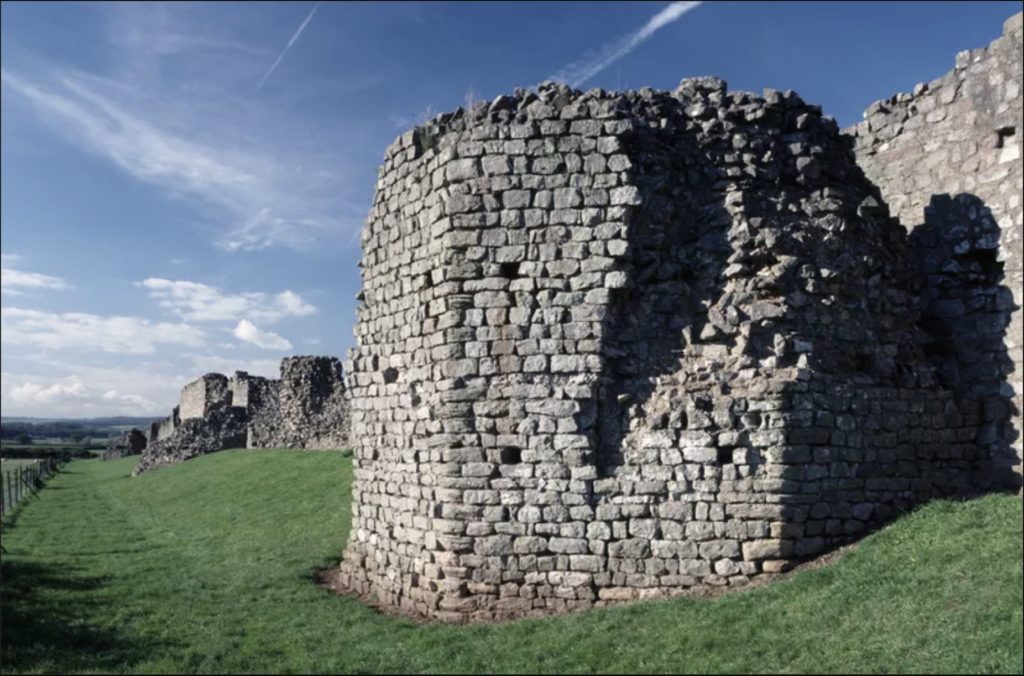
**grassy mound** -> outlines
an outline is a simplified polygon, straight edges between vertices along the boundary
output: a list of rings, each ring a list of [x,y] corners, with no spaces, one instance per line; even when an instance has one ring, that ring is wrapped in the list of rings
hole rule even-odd
[[[21,510],[15,526],[3,534],[2,663],[4,673],[29,671],[194,672],[652,672],[764,671],[839,672],[1021,672],[1024,668],[1022,600],[1022,501],[1015,496],[992,496],[966,503],[936,502],[873,535],[833,566],[801,573],[787,581],[710,600],[677,599],[501,625],[461,627],[418,624],[381,615],[350,599],[331,595],[311,584],[312,571],[337,561],[350,523],[351,460],[333,452],[224,451],[134,478],[128,476],[136,459],[73,462]]]

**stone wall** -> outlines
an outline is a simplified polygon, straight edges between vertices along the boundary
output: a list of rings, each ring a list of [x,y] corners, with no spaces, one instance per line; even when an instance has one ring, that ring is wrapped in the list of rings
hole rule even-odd
[[[946,378],[919,320],[929,310],[914,246],[860,168],[834,121],[790,92],[730,93],[718,78],[685,80],[675,92],[581,92],[550,84],[440,117],[404,135],[388,149],[363,237],[363,283],[353,352],[346,366],[355,454],[354,519],[339,584],[388,608],[451,621],[541,614],[669,593],[699,584],[736,585],[842,543],[923,500],[970,491],[993,476],[993,446],[980,442],[988,404]]]
[[[282,360],[282,380],[273,380],[237,371],[230,378],[211,372],[182,388],[181,402],[168,419],[150,425],[149,444],[134,473],[139,474],[150,469],[170,465],[204,454],[230,448],[268,448],[275,447],[338,449],[347,447],[347,407],[339,360],[332,357],[293,357]]]
[[[245,446],[249,448],[267,448],[272,446],[259,441],[270,441],[269,436],[260,433],[268,429],[276,429],[279,419],[280,381],[252,375],[237,370],[228,383],[232,394],[232,404],[243,408],[247,411],[248,421]]]
[[[170,438],[173,434],[176,428],[180,423],[179,406],[175,406],[172,410],[171,415],[162,420],[151,423],[147,439],[150,444],[160,440],[164,440]]]
[[[229,387],[228,380],[224,375],[216,373],[209,373],[185,386],[182,391],[179,409],[179,416],[182,421],[195,418],[204,418],[214,410],[231,404],[231,391]]]
[[[158,441],[147,446],[132,473],[136,476],[146,471],[175,464],[201,455],[226,449],[244,447],[248,420],[245,409],[231,406],[214,407],[204,418],[193,417],[182,420],[170,437]]]
[[[196,456],[229,448],[244,447],[249,416],[246,408],[233,406],[233,396],[236,389],[246,387],[217,373],[208,373],[182,387],[180,402],[173,410],[170,417],[150,427],[150,440],[133,472],[135,476],[149,470],[178,463]]]
[[[127,456],[139,454],[146,448],[147,442],[147,437],[139,429],[132,429],[111,439],[106,450],[102,455],[102,459],[107,460],[116,459]]]
[[[1021,474],[1022,442],[1021,410],[1024,391],[1024,290],[1024,232],[1021,190],[1024,168],[1021,157],[1022,119],[1022,13],[1005,21],[1003,35],[987,47],[957,54],[955,68],[936,80],[871,105],[861,123],[847,130],[854,140],[858,163],[878,187],[896,217],[911,233],[911,244],[927,282],[924,326],[931,335],[933,358],[942,364],[943,381],[959,393],[982,402],[985,425],[980,437],[998,459],[993,482],[1011,470]]]
[[[282,359],[280,403],[281,415],[286,424],[286,433],[298,444],[305,448],[326,449],[345,449],[349,443],[349,414],[341,361],[334,357],[299,356]]]

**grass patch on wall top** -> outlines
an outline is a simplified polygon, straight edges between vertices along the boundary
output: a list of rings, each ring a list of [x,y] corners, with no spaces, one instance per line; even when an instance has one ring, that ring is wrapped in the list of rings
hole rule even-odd
[[[312,584],[314,570],[338,562],[350,522],[351,459],[337,453],[270,450],[220,452],[133,478],[128,475],[137,459],[73,461],[21,510],[16,526],[3,533],[2,666],[5,672],[706,672],[713,671],[882,672],[1024,672],[1022,502],[1018,496],[996,495],[968,502],[935,502],[873,535],[834,565],[801,573],[784,582],[712,599],[673,599],[538,620],[465,627],[421,624],[382,615],[349,598],[331,595]]]

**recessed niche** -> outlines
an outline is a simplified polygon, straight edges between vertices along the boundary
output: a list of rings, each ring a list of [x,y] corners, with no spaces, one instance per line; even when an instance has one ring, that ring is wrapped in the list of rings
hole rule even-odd
[[[500,460],[502,464],[514,465],[522,462],[522,452],[519,447],[509,446],[501,449],[500,454]]]

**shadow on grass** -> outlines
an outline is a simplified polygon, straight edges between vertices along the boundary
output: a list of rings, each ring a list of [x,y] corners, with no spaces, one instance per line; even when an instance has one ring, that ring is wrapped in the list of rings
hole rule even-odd
[[[0,647],[4,672],[47,671],[70,669],[78,671],[107,671],[128,669],[162,648],[156,641],[127,635],[115,629],[90,626],[83,618],[91,615],[90,607],[97,605],[94,601],[85,601],[83,593],[102,588],[109,578],[76,576],[68,566],[45,566],[37,563],[5,560],[0,563],[2,586],[0,592]]]

